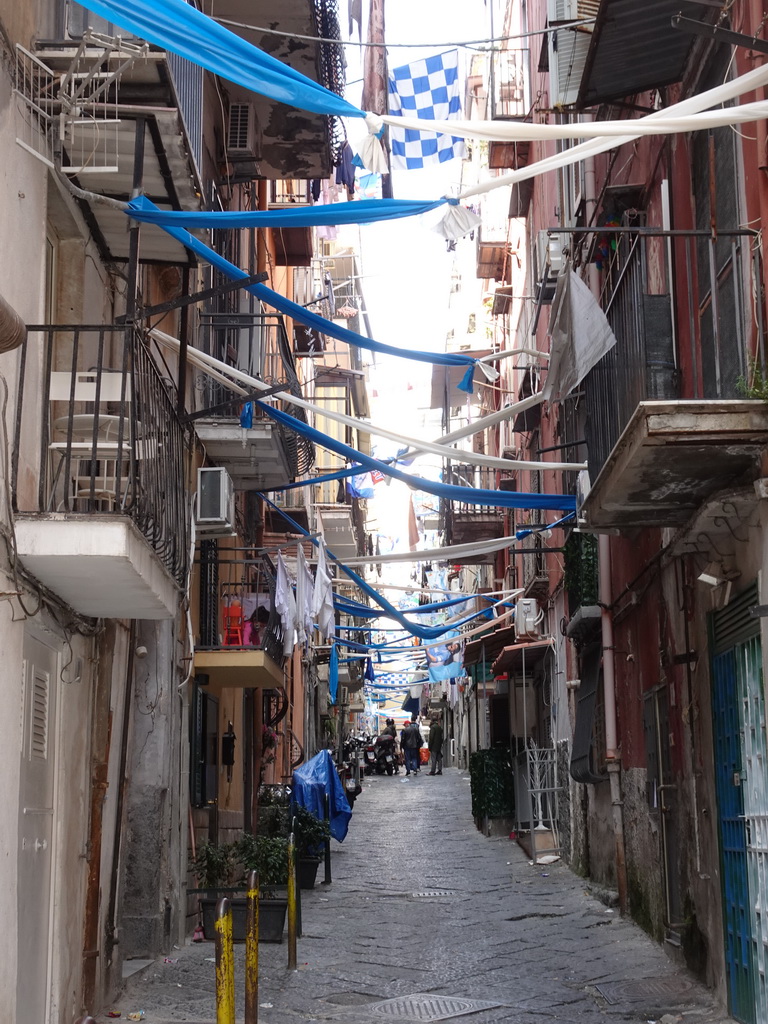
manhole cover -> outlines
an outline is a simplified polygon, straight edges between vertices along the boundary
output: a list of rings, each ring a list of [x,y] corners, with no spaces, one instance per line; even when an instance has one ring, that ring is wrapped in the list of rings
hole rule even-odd
[[[419,993],[387,1000],[373,1005],[369,1008],[375,1013],[390,1020],[425,1022],[436,1022],[496,1007],[497,1003],[444,995]]]
[[[430,898],[449,897],[457,895],[455,891],[446,891],[444,890],[440,891],[435,890],[431,891],[416,892],[412,894],[412,898]]]
[[[692,982],[682,978],[658,979],[651,978],[639,980],[622,982],[603,983],[595,986],[596,990],[611,1004],[622,1002],[667,1003],[684,1003],[688,1001],[692,987]]]

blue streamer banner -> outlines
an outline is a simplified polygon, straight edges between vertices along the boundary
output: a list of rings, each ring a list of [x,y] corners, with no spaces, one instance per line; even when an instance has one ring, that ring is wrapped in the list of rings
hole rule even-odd
[[[501,491],[451,485],[429,480],[406,473],[362,453],[323,433],[295,418],[262,402],[257,402],[263,411],[278,422],[336,454],[399,480],[411,487],[448,500],[482,506],[530,509],[544,509],[571,512],[576,510],[576,496],[567,495]]]
[[[466,373],[457,388],[468,393],[473,393],[473,376],[477,360],[471,357],[447,353],[434,353],[415,350],[405,350],[369,339],[322,317],[262,284],[250,284],[245,288],[262,301],[297,321],[345,343],[374,352],[437,365],[466,367]],[[190,234],[186,229],[163,226],[164,230],[187,248],[231,279],[236,280],[247,278],[247,274]],[[136,208],[151,210],[159,209],[143,195],[133,200]]]
[[[435,201],[384,199],[362,200],[324,205],[290,207],[284,210],[222,211],[172,211],[146,209],[142,203],[132,199],[128,204],[125,212],[133,220],[162,227],[179,227],[188,229],[306,227],[372,223],[420,215],[436,209],[451,201],[445,197]]]
[[[323,114],[359,118],[365,117],[364,112],[339,96],[273,57],[199,11],[184,0],[78,0],[84,7],[126,31],[185,58],[193,63],[254,92],[303,110]]]

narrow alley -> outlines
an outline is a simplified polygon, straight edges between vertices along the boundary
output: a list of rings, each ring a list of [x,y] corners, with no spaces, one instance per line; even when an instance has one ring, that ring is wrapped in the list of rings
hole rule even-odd
[[[728,1024],[730,1019],[716,1008],[709,993],[637,926],[600,900],[562,863],[532,866],[522,849],[508,838],[487,838],[476,830],[470,812],[469,775],[451,768],[441,777],[367,777],[344,844],[333,843],[331,883],[302,894],[303,935],[298,944],[298,971],[287,971],[287,944],[260,944],[259,1021],[263,1024],[332,1021],[366,1024],[383,1021],[422,1022],[464,1019],[475,1024],[494,1022],[580,1024],[623,1021],[674,1024]],[[131,976],[114,1008],[123,1016],[143,1010],[146,1024],[215,1021],[213,943],[205,942],[174,951]],[[242,1020],[243,946],[236,946],[237,1015]],[[107,1007],[97,1021],[107,1021]]]

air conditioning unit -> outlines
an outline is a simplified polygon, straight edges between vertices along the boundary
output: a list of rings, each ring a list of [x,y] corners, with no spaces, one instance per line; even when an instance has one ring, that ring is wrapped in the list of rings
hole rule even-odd
[[[537,241],[538,271],[542,277],[545,267],[549,268],[550,276],[555,276],[562,270],[565,261],[563,251],[561,235],[551,234],[544,228],[538,232]]]
[[[249,158],[256,161],[260,155],[259,150],[258,125],[253,104],[249,102],[231,102],[228,116],[226,150],[228,157],[235,159]]]
[[[539,609],[538,602],[531,598],[521,598],[515,604],[515,634],[518,639],[534,639],[539,638],[540,634],[539,626],[543,616]]]
[[[205,535],[230,535],[234,532],[235,514],[234,485],[229,473],[223,467],[200,467],[198,473],[196,504],[196,525],[199,533]]]

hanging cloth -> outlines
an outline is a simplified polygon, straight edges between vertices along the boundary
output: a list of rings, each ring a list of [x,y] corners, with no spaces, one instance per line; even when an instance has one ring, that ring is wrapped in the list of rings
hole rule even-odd
[[[275,608],[281,620],[283,631],[283,654],[287,657],[293,652],[295,633],[296,605],[291,580],[282,553],[279,551],[277,559],[277,572],[275,598]]]
[[[320,633],[325,638],[333,635],[334,629],[334,615],[332,581],[327,569],[326,556],[326,548],[324,540],[321,538],[317,540],[318,554],[311,610],[313,619],[317,622]]]
[[[313,630],[312,607],[312,600],[314,588],[314,581],[306,560],[302,544],[298,543],[297,550],[296,597],[297,612],[296,617],[296,626],[299,645],[305,645],[312,635]]]

